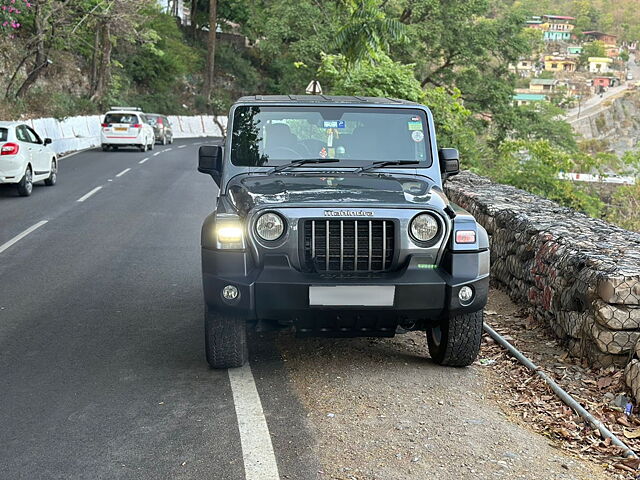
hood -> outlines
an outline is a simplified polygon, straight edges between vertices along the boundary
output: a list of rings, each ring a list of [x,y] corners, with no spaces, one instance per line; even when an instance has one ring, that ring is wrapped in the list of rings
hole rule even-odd
[[[243,176],[234,178],[230,183],[228,189],[231,200],[240,212],[247,212],[255,207],[268,205],[279,206],[290,204],[345,206],[393,206],[412,205],[417,206],[429,204],[435,198],[442,209],[446,205],[442,191],[434,187],[434,182],[425,177],[407,176],[391,176],[375,174],[323,173],[321,174],[281,174],[261,176]]]

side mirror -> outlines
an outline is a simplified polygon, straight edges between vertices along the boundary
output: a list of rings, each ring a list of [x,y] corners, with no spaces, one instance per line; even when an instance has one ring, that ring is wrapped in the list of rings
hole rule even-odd
[[[50,144],[52,143],[52,139],[50,138],[45,138],[44,140],[44,144],[45,146]]]
[[[222,146],[216,145],[207,145],[199,147],[199,157],[198,170],[199,172],[211,175],[215,183],[219,186],[221,180],[222,170],[223,150]]]
[[[443,180],[446,180],[448,177],[459,174],[460,169],[459,152],[455,149],[449,148],[444,148],[439,150],[439,159],[441,172],[443,175]]]

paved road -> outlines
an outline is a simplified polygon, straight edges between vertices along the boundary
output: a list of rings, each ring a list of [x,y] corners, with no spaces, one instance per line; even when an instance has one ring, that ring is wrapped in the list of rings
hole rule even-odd
[[[0,253],[0,479],[80,478],[131,479],[151,478],[244,479],[244,462],[230,379],[226,371],[209,370],[203,354],[202,300],[199,255],[199,231],[202,220],[213,207],[216,191],[211,179],[195,171],[198,140],[177,142],[170,147],[156,147],[153,153],[89,151],[61,160],[58,186],[36,186],[31,198],[18,198],[13,187],[0,186],[0,247],[38,222],[49,221]],[[282,362],[271,342],[255,342],[251,361],[282,478],[314,478],[318,469],[309,453],[309,435],[298,419],[304,418],[299,405],[283,384]],[[98,187],[102,187],[84,201],[77,201]]]
[[[565,115],[565,117],[569,123],[574,123],[585,117],[601,111],[604,102],[625,92],[633,85],[637,83],[640,79],[640,66],[636,62],[636,57],[632,54],[627,66],[628,71],[632,73],[633,79],[629,81],[625,81],[620,85],[616,87],[610,88],[600,97],[599,95],[594,95],[587,99],[580,107],[576,107],[568,111]]]

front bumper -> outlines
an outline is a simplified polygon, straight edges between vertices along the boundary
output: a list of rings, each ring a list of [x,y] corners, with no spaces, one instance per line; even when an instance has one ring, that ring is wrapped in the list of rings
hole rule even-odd
[[[472,254],[464,254],[466,263],[476,265],[476,269],[471,278],[455,277],[442,268],[421,269],[419,258],[412,258],[405,269],[391,273],[377,274],[320,276],[316,274],[307,274],[295,270],[284,256],[267,257],[262,268],[248,271],[245,254],[238,252],[225,252],[202,249],[204,300],[211,309],[231,309],[251,320],[273,320],[283,324],[295,324],[299,332],[331,333],[343,333],[348,336],[355,331],[381,335],[393,335],[398,324],[435,322],[447,316],[481,310],[486,304],[489,284],[488,265],[488,251]],[[395,293],[392,306],[383,307],[377,306],[310,306],[309,290],[310,286],[337,286],[395,286]],[[458,298],[458,291],[464,286],[470,286],[474,292],[473,300],[464,306]],[[238,297],[232,301],[223,299],[222,290],[227,285],[234,285],[239,291]],[[486,270],[480,265],[486,261]]]

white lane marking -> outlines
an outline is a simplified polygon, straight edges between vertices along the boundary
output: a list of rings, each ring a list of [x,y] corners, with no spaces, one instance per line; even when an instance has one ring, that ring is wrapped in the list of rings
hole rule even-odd
[[[95,188],[77,200],[77,202],[83,202],[96,193],[104,187],[100,186]]]
[[[114,181],[111,179],[106,180],[109,182],[110,182]]]
[[[116,178],[120,177],[125,174],[131,170],[131,168],[127,168],[116,175]]]
[[[75,152],[66,154],[58,158],[58,161],[72,157],[81,153],[88,152],[86,151],[93,150],[98,150],[98,148],[94,147],[90,147],[88,148],[82,149]]]
[[[147,161],[149,160],[148,156],[147,158],[145,158],[138,162],[139,164],[143,164]]]
[[[177,147],[179,149],[185,148],[188,146],[186,145],[182,145]]]
[[[168,152],[172,150],[172,148],[168,148],[164,150],[162,151],[164,152]]]
[[[160,155],[161,152],[157,152],[153,154],[153,156],[157,156]]]
[[[280,479],[271,439],[261,403],[249,364],[242,367],[228,370],[239,429],[245,472],[245,480],[276,480]]]
[[[0,254],[6,250],[19,241],[28,235],[48,222],[46,219],[35,224],[2,245],[0,245]]]

